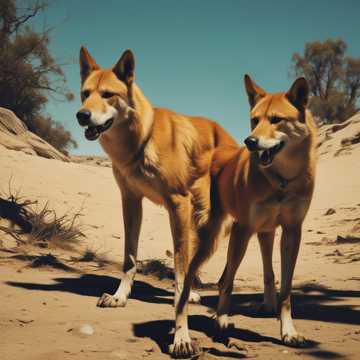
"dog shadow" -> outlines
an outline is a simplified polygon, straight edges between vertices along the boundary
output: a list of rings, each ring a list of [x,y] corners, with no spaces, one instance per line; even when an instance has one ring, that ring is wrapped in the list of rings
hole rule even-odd
[[[309,283],[294,288],[292,298],[293,318],[298,319],[357,325],[360,325],[360,312],[357,308],[356,304],[339,304],[339,302],[347,301],[360,298],[360,291],[356,290],[340,290],[332,289],[313,283]],[[74,277],[62,277],[54,279],[55,283],[48,284],[30,283],[7,281],[6,284],[13,286],[30,290],[49,291],[62,291],[87,296],[99,297],[105,292],[110,293],[114,293],[120,284],[120,280],[112,276],[89,274],[84,274],[76,278]],[[131,298],[141,301],[158,304],[173,304],[173,291],[165,290],[142,281],[135,281],[132,292]],[[232,295],[230,315],[240,315],[261,318],[267,316],[258,312],[253,304],[259,304],[262,300],[262,293],[236,293]],[[216,310],[218,299],[218,294],[202,296],[201,304]]]
[[[5,283],[8,285],[34,291],[58,291],[72,293],[85,296],[100,297],[104,292],[112,294],[116,291],[120,283],[120,280],[112,276],[88,274],[84,274],[77,278],[71,277],[62,277],[53,279],[56,283],[47,284],[31,283],[8,281]],[[159,288],[142,281],[134,281],[131,297],[133,299],[151,303],[164,304],[173,304],[173,300],[174,292]]]
[[[219,337],[214,326],[214,320],[204,315],[193,315],[189,317],[189,329],[203,333],[216,342],[227,344],[227,339],[231,338],[251,342],[269,342],[280,345],[281,341],[275,338],[261,335],[256,332],[246,329],[240,329],[230,326],[226,333]],[[135,324],[133,326],[133,332],[135,336],[143,338],[146,337],[151,339],[157,343],[162,352],[167,353],[168,351],[168,346],[172,343],[173,337],[172,331],[174,327],[174,321],[168,320],[159,320],[153,321]],[[213,354],[216,349],[210,348],[208,349],[204,348],[204,350]],[[242,355],[236,352],[229,352],[231,355],[243,357]]]
[[[292,298],[294,319],[302,319],[314,321],[360,325],[360,312],[355,304],[349,302],[360,297],[360,291],[354,290],[344,290],[330,289],[314,283],[309,283],[294,288]],[[6,281],[7,285],[34,291],[61,291],[86,296],[99,297],[105,292],[114,293],[120,284],[120,280],[114,277],[102,275],[86,274],[76,277],[60,277],[54,279],[55,283],[46,284]],[[261,335],[253,330],[230,327],[222,337],[218,337],[214,329],[214,321],[209,317],[202,315],[191,315],[189,319],[189,329],[201,332],[214,341],[227,345],[229,338],[254,343],[265,342],[277,345],[282,345],[281,341],[277,338]],[[163,353],[168,353],[168,346],[172,343],[173,337],[172,331],[174,327],[174,320],[157,320],[134,324],[133,332],[136,337],[149,338],[157,344]],[[142,281],[135,281],[131,298],[141,301],[157,304],[173,304],[173,291],[165,290]],[[258,318],[267,317],[256,311],[254,304],[262,302],[262,293],[243,294],[235,293],[232,297],[230,315],[239,315]],[[308,342],[307,355],[323,359],[342,358],[341,354],[317,348],[319,343],[313,342]],[[238,352],[232,351],[222,351],[213,347],[203,347],[204,351],[215,356],[242,358],[246,356]],[[218,294],[202,296],[201,304],[216,310],[218,299]]]
[[[356,325],[360,325],[360,312],[357,308],[357,304],[338,304],[347,300],[351,300],[360,298],[360,291],[356,290],[342,290],[330,289],[324,286],[314,283],[309,283],[294,288],[292,292],[292,314],[294,319],[299,319]],[[230,315],[241,315],[256,318],[270,317],[257,311],[257,305],[261,303],[264,296],[260,293],[252,293],[250,294],[233,294],[231,300]],[[212,309],[216,309],[218,300],[218,296],[211,295],[202,297],[202,304]]]

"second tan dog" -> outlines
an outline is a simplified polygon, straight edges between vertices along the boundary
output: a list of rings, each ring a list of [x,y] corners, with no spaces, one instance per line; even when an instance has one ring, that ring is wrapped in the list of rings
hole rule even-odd
[[[264,299],[263,308],[268,311],[279,311],[281,336],[284,343],[291,346],[302,346],[305,342],[304,338],[297,333],[292,321],[290,299],[293,275],[300,243],[302,224],[311,202],[314,185],[315,171],[315,146],[316,128],[310,112],[306,109],[309,91],[305,78],[298,78],[287,93],[268,94],[253,82],[249,76],[245,76],[245,84],[251,108],[251,123],[252,133],[245,141],[246,147],[230,146],[220,147],[215,151],[212,164],[212,174],[214,181],[214,196],[212,206],[217,209],[217,217],[220,212],[230,215],[234,220],[231,233],[226,266],[219,282],[220,295],[217,311],[217,325],[221,332],[228,327],[228,313],[235,274],[245,254],[250,237],[256,232],[260,243],[264,272]],[[188,356],[197,351],[196,346],[191,343],[187,327],[187,301],[191,285],[200,265],[210,256],[214,247],[211,242],[217,237],[214,235],[203,238],[186,274],[185,285],[177,308],[175,341],[170,350],[176,356]],[[272,261],[273,245],[275,230],[280,225],[282,229],[281,246],[281,287],[279,297],[277,302]]]

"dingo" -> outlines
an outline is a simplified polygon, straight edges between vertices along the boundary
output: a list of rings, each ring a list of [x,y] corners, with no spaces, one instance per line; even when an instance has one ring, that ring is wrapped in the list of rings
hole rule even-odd
[[[229,146],[219,147],[214,154],[212,164],[212,173],[215,196],[211,207],[217,207],[217,213],[222,212],[231,216],[234,221],[231,232],[226,266],[219,282],[219,301],[217,311],[217,324],[220,331],[228,327],[228,313],[235,274],[243,258],[250,238],[254,233],[258,234],[262,254],[264,275],[264,297],[263,310],[278,312],[281,323],[281,336],[284,343],[291,346],[302,346],[306,341],[297,332],[292,322],[290,297],[294,270],[300,244],[302,224],[311,202],[314,185],[315,169],[316,127],[310,112],[306,109],[309,91],[305,78],[298,78],[287,93],[269,94],[259,87],[246,74],[245,84],[251,108],[251,135],[245,139],[246,147]],[[211,243],[216,237],[216,233],[206,239],[201,239],[200,244],[190,264],[176,314],[176,330],[174,343],[170,350],[176,356],[188,356],[196,351],[195,345],[191,343],[187,326],[187,301],[192,282],[199,267],[211,254],[214,247]],[[281,251],[281,287],[277,305],[276,291],[272,263],[273,242],[275,230],[278,226],[282,226]]]
[[[175,305],[179,298],[188,264],[191,248],[197,244],[197,231],[207,220],[210,209],[210,168],[212,155],[215,148],[226,143],[235,144],[234,140],[215,122],[199,117],[184,116],[166,109],[154,108],[134,81],[134,56],[130,50],[125,51],[114,67],[110,69],[101,69],[85,48],[81,48],[80,55],[82,107],[77,114],[78,123],[85,128],[85,137],[89,140],[99,139],[101,145],[112,161],[113,172],[122,195],[123,216],[125,232],[124,273],[121,283],[114,295],[104,293],[97,303],[99,307],[125,307],[135,276],[139,233],[142,220],[142,198],[146,197],[155,203],[162,205],[168,210],[174,246],[175,280]],[[200,296],[192,291],[190,300],[199,302]]]

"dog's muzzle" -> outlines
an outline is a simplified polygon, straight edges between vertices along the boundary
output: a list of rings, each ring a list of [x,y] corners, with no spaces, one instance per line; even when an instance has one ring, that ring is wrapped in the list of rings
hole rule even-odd
[[[92,141],[97,139],[100,135],[102,133],[109,129],[112,126],[114,119],[112,118],[108,120],[102,125],[93,126],[95,125],[89,125],[85,130],[85,135],[86,139]]]
[[[264,150],[259,150],[259,160],[262,166],[267,166],[271,165],[276,154],[280,152],[284,146],[285,144],[285,142],[284,141],[280,141],[278,144],[268,149]]]
[[[270,166],[273,161],[275,155],[281,151],[285,145],[285,141],[281,140],[273,139],[265,141],[252,136],[250,136],[244,140],[246,146],[250,152],[258,152],[260,164],[264,166]]]
[[[115,118],[111,118],[104,122],[104,124],[100,125],[94,125],[91,120],[91,116],[92,116],[91,112],[85,109],[84,110],[80,110],[76,115],[78,121],[81,126],[86,127],[85,132],[85,136],[87,140],[95,140],[99,137],[101,133],[107,130],[112,126],[114,119]]]

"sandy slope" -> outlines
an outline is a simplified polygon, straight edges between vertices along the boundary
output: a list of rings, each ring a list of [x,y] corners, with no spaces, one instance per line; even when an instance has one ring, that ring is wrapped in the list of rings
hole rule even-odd
[[[336,236],[360,233],[360,144],[340,141],[355,137],[360,131],[359,115],[344,129],[334,132],[327,128],[321,129],[321,140],[328,131],[327,140],[319,148],[320,155],[314,200],[304,227],[304,237],[295,276],[296,294],[294,298],[296,323],[299,330],[315,342],[310,349],[290,349],[279,344],[279,324],[277,320],[258,317],[251,304],[261,300],[262,281],[260,256],[256,238],[251,241],[247,255],[238,272],[232,310],[235,327],[231,335],[241,343],[247,351],[230,350],[210,339],[211,324],[208,309],[216,305],[216,291],[204,291],[203,306],[192,306],[190,325],[193,334],[209,352],[203,358],[225,356],[239,358],[246,356],[267,359],[297,358],[301,355],[306,357],[325,358],[349,357],[355,360],[360,352],[360,289],[359,244],[336,244]],[[99,309],[95,307],[97,297],[105,290],[114,289],[121,274],[114,266],[102,270],[94,264],[82,264],[78,272],[72,273],[51,269],[33,269],[23,268],[24,263],[14,260],[9,253],[0,252],[0,359],[113,359],[168,358],[162,352],[172,337],[168,334],[173,324],[172,285],[170,281],[159,281],[149,277],[139,276],[133,296],[125,309]],[[86,235],[86,246],[107,254],[119,262],[123,252],[123,234],[120,198],[110,168],[50,160],[1,149],[0,156],[0,190],[7,191],[9,178],[13,189],[20,189],[25,198],[39,200],[39,205],[48,202],[60,214],[82,209],[82,221]],[[165,210],[144,201],[144,221],[141,235],[139,259],[165,258],[165,251],[172,248],[168,219]],[[202,270],[202,281],[216,282],[225,262],[227,243],[223,242],[215,256]],[[92,324],[95,334],[86,337],[77,332],[77,327],[85,323]],[[275,261],[276,275],[279,273],[279,250],[276,242]],[[330,207],[336,212],[331,215],[324,215]],[[59,252],[57,256],[65,258],[70,255]]]

